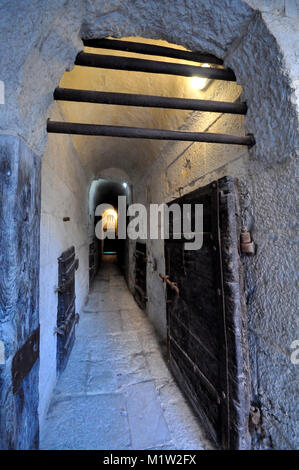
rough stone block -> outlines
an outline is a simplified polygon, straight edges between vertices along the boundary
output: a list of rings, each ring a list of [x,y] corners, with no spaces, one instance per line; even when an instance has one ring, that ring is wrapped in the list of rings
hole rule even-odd
[[[266,448],[269,443],[269,438],[273,448],[280,449],[286,448],[297,449],[299,445],[298,426],[299,412],[297,370],[297,366],[291,363],[291,359],[279,350],[279,348],[264,340],[260,335],[257,339],[257,365],[258,395],[264,416],[263,423],[266,436]]]
[[[285,12],[286,16],[291,17],[289,18],[299,19],[299,4],[298,0],[285,0]]]
[[[40,160],[26,145],[23,140],[7,135],[0,135],[0,142],[0,251],[0,339],[4,342],[6,354],[6,364],[0,366],[0,449],[26,449],[38,447],[38,378],[39,360],[35,363],[22,382],[17,393],[13,395],[11,367],[13,356],[26,341],[39,324],[39,290],[38,286],[39,272],[39,233],[40,211]]]

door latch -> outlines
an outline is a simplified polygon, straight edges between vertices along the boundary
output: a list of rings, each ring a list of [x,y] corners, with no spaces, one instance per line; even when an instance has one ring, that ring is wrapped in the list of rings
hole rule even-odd
[[[160,278],[171,287],[171,289],[176,291],[177,295],[179,295],[179,289],[177,285],[178,284],[169,280],[169,276],[165,275],[164,275],[161,273],[159,273]]]

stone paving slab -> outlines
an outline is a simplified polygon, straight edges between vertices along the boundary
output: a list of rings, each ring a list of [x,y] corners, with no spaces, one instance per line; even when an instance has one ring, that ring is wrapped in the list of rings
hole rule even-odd
[[[122,320],[124,330],[138,332],[140,331],[152,334],[154,334],[154,329],[143,311],[139,309],[139,307],[135,305],[133,309],[121,309],[120,312]]]
[[[148,364],[150,372],[152,377],[156,379],[163,379],[172,380],[172,376],[168,368],[164,358],[159,350],[155,350],[157,351],[147,353],[146,356],[146,360]]]
[[[86,314],[81,315],[79,324],[77,329],[76,336],[79,337],[98,337],[112,333],[117,333],[122,331],[122,322],[121,317],[119,311],[115,310],[117,311],[101,312]]]
[[[123,290],[118,289],[118,296],[114,291],[112,296],[109,291],[105,297],[105,293],[95,293],[98,295],[84,307],[84,312],[91,313],[101,312],[114,311],[124,308],[130,309],[134,309],[136,306],[135,301],[132,297],[128,297],[127,290]]]
[[[82,336],[78,335],[78,329],[76,332],[76,338],[69,359],[68,364],[70,364],[73,360],[75,363],[79,361],[88,360],[89,356],[89,352],[88,347],[90,343],[89,341],[86,341],[86,337],[82,335]]]
[[[144,311],[139,308],[128,289],[115,264],[103,263],[100,273],[96,276],[86,305],[80,316],[80,321],[76,331],[76,340],[66,368],[58,380],[46,420],[42,428],[40,445],[42,449],[160,449],[194,449],[211,448],[202,431],[196,418],[173,379],[165,361],[165,349],[157,337]]]
[[[73,360],[69,360],[66,368],[60,376],[55,389],[55,394],[64,395],[72,395],[86,392],[87,374],[88,374],[87,365],[86,361],[79,360],[77,361]]]
[[[92,291],[95,293],[104,293],[108,291],[109,289],[109,281],[105,279],[101,280],[95,280],[93,283],[92,287]]]
[[[206,437],[204,432],[200,428],[198,421],[189,405],[185,399],[182,393],[177,386],[173,379],[171,381],[162,380],[156,380],[156,386],[164,416],[172,436],[173,443],[182,450],[212,448]]]
[[[115,275],[109,279],[109,287],[115,288],[116,287],[120,287],[127,288],[127,285],[125,280],[123,276],[121,275],[119,276]]]
[[[158,351],[160,347],[160,344],[158,339],[155,334],[152,333],[152,331],[137,331],[137,336],[141,345],[142,349],[146,355],[146,353],[154,352]]]
[[[132,447],[135,449],[147,449],[170,441],[171,437],[159,402],[157,393],[154,382],[150,381],[133,385],[127,388],[126,394],[128,415],[132,438]]]
[[[113,360],[117,362],[121,359],[125,360],[132,355],[142,353],[142,347],[135,333],[122,332],[117,334],[103,335],[101,337],[93,338],[93,341],[88,344],[87,348],[89,353],[89,357],[91,361],[96,361],[102,358],[106,360]]]
[[[143,382],[152,379],[147,363],[143,354],[138,354],[130,357],[126,360],[120,360],[117,365],[117,374],[119,387],[122,389],[129,385]]]
[[[87,394],[102,393],[116,393],[118,386],[117,374],[113,367],[107,367],[107,361],[103,361],[93,362],[90,361],[88,364],[88,368],[86,382],[86,390]]]
[[[116,449],[124,449],[129,448],[131,444],[126,407],[126,401],[122,394],[103,394],[91,396],[69,397],[65,397],[52,403],[48,416],[46,425],[46,429],[41,441],[41,449],[58,450],[64,449],[68,450],[75,449],[79,450]]]

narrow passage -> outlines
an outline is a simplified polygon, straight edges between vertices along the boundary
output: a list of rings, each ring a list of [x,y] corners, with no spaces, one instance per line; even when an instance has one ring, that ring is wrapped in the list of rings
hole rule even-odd
[[[140,310],[127,287],[126,283],[117,266],[115,256],[105,255],[99,272],[94,282],[85,307],[81,313],[74,346],[66,368],[58,380],[41,434],[40,449],[124,449],[204,449],[211,448],[192,411],[175,383],[164,359],[165,352],[144,312]]]

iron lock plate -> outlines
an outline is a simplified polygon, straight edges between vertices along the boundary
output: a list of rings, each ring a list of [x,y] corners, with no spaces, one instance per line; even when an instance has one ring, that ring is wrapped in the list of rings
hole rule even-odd
[[[39,356],[39,348],[40,328],[38,327],[19,350],[16,353],[13,358],[12,365],[12,377],[13,393],[16,394],[21,384],[25,377],[32,368]]]

